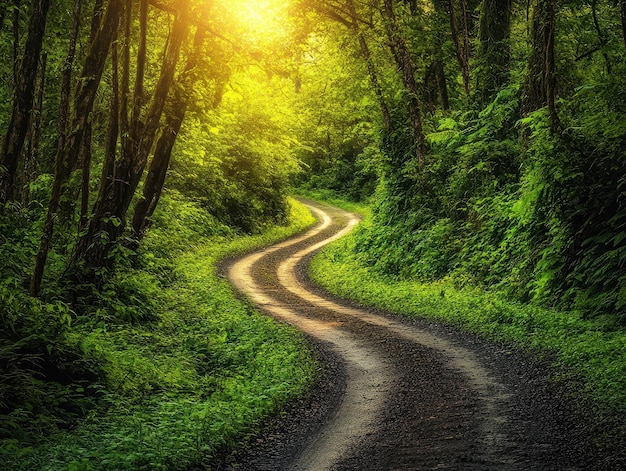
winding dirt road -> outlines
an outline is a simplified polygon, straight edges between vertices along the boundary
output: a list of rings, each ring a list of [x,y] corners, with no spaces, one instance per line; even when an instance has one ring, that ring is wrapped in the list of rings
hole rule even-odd
[[[306,277],[306,264],[312,253],[351,230],[359,222],[355,216],[335,208],[307,203],[320,220],[318,225],[302,235],[238,259],[228,266],[227,275],[236,288],[267,313],[304,331],[310,338],[326,367],[324,378],[315,393],[293,409],[286,418],[273,425],[249,452],[232,460],[227,469],[260,470],[415,470],[438,469],[473,470],[566,470],[589,469],[598,464],[595,450],[590,446],[584,429],[571,421],[568,407],[546,380],[543,371],[522,355],[443,326],[434,325],[361,308],[319,292]]]

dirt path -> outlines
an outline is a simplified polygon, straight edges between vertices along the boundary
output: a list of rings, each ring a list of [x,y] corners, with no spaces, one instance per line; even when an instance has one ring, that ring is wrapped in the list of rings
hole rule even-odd
[[[267,470],[420,470],[424,469],[493,470],[562,470],[590,469],[598,459],[587,442],[584,429],[570,421],[567,407],[546,382],[543,372],[521,355],[448,328],[363,309],[319,292],[306,278],[305,266],[312,253],[350,230],[358,221],[352,214],[316,204],[312,208],[321,223],[303,235],[239,259],[228,266],[228,276],[236,287],[267,313],[304,331],[310,338],[326,367],[325,375],[314,394],[294,407],[285,418],[274,423],[247,453],[224,461],[218,469]]]

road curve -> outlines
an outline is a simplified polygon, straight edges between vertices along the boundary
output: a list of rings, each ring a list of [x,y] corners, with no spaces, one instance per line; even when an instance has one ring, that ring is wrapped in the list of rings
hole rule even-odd
[[[291,457],[265,457],[257,469],[279,469],[316,471],[329,470],[384,470],[439,469],[522,470],[583,469],[584,454],[578,437],[563,437],[563,433],[551,425],[556,419],[543,417],[537,406],[532,404],[532,393],[524,392],[519,379],[507,377],[508,366],[495,366],[500,361],[510,362],[510,352],[494,348],[476,348],[476,341],[465,342],[444,329],[431,328],[393,316],[372,312],[320,294],[307,284],[303,268],[312,253],[351,230],[359,221],[355,215],[330,207],[309,203],[310,208],[320,220],[317,226],[300,236],[248,255],[230,264],[227,274],[233,285],[266,313],[303,331],[339,358],[347,375],[345,388],[337,406],[322,426],[313,431]]]

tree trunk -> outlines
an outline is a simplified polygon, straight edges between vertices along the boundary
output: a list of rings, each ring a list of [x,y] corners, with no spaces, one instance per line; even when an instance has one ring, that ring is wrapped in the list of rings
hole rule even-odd
[[[552,131],[555,132],[560,128],[560,120],[556,108],[555,100],[556,96],[555,58],[555,48],[556,16],[557,0],[546,0],[547,6],[547,15],[546,20],[548,24],[547,28],[546,46],[545,44],[546,54],[544,70],[546,87],[546,96],[551,122]]]
[[[135,207],[132,223],[133,229],[133,233],[136,239],[141,239],[144,235],[147,224],[147,219],[152,215],[160,197],[165,180],[171,156],[172,150],[185,117],[187,106],[186,100],[181,97],[177,97],[171,105],[172,111],[167,115],[166,124],[158,141],[155,150],[154,155],[151,161],[144,184],[142,196]]]
[[[498,92],[508,81],[511,55],[509,43],[511,30],[512,0],[484,0],[480,19],[479,46],[480,71],[477,78],[477,90],[479,102],[485,104],[492,100]]]
[[[43,102],[45,86],[45,76],[47,65],[47,55],[43,54],[41,57],[36,88],[36,98],[34,102],[27,142],[27,148],[24,154],[24,163],[22,200],[22,204],[25,208],[29,204],[30,198],[30,183],[33,181],[37,166],[37,162],[39,159],[39,148],[42,126],[42,122]]]
[[[594,27],[598,36],[599,47],[605,60],[608,75],[612,74],[612,64],[609,56],[606,51],[603,50],[608,42],[607,36],[601,28],[598,20],[597,13],[597,0],[592,0],[591,6],[592,16]]]
[[[50,4],[50,0],[33,0],[25,49],[28,53],[23,55],[17,75],[11,115],[0,158],[0,167],[4,167],[4,171],[0,175],[0,203],[8,201],[12,196],[19,158],[24,145],[29,123],[34,97],[35,84],[42,46],[47,14]]]
[[[90,181],[92,154],[92,139],[93,131],[91,117],[87,122],[85,128],[85,134],[80,155],[80,159],[82,163],[81,188],[81,203],[79,225],[79,232],[87,226],[89,214]],[[95,0],[91,19],[89,43],[92,43],[98,31],[102,17],[103,9],[103,0]]]
[[[556,17],[556,0],[539,0],[533,12],[532,42],[533,50],[529,61],[528,74],[524,104],[524,112],[528,113],[547,106],[549,111],[553,130],[557,129],[560,123],[556,109],[555,100],[555,88],[556,82],[554,72],[555,67],[554,44]]]
[[[108,254],[125,228],[127,212],[146,165],[149,154],[154,142],[170,87],[172,83],[182,44],[188,30],[188,8],[189,0],[179,1],[179,12],[174,21],[174,25],[169,36],[159,78],[155,88],[151,105],[145,118],[145,126],[135,128],[142,133],[138,136],[129,136],[127,144],[122,144],[122,158],[117,162],[111,184],[106,186],[105,195],[98,198],[87,233],[82,237],[78,244],[80,249],[75,252],[74,263],[82,259],[90,269],[109,266]],[[120,109],[121,118],[120,127],[124,126],[125,111]],[[125,84],[122,83],[121,99],[122,107],[125,102],[123,97]],[[132,131],[133,123],[128,127]]]
[[[72,75],[75,59],[77,42],[81,23],[81,0],[74,0],[72,28],[70,34],[67,54],[61,70],[61,79],[60,98],[57,125],[57,131],[58,137],[56,151],[56,155],[60,155],[65,148],[69,131],[68,127],[70,119],[70,100],[72,85]],[[69,229],[75,212],[75,201],[77,201],[79,189],[75,188],[68,189],[73,193],[60,203],[57,220],[60,227]],[[71,171],[75,170],[81,166],[82,159],[78,157]],[[69,230],[65,233],[70,234]],[[81,150],[85,147],[82,145]],[[87,130],[86,125],[85,134]]]
[[[460,66],[466,95],[470,94],[471,88],[469,62],[470,57],[469,44],[469,35],[467,23],[467,9],[465,0],[460,0],[460,10],[462,22],[463,36],[460,40],[459,28],[454,0],[449,0],[449,9],[451,32],[453,42],[455,46],[456,55]]]
[[[444,111],[448,111],[450,107],[446,76],[445,73],[443,52],[444,40],[444,36],[443,31],[439,31],[437,25],[444,23],[444,20],[448,15],[445,1],[433,1],[435,16],[433,20],[433,38],[432,51],[433,59],[431,64],[426,70],[424,83],[425,101],[431,105],[435,111],[439,103]]]
[[[435,111],[438,103],[440,103],[443,110],[448,111],[450,107],[449,104],[449,98],[443,62],[440,58],[436,57],[426,71],[424,81],[424,96],[423,100],[425,108],[433,112]],[[436,53],[436,56],[441,55]]]
[[[74,168],[80,152],[86,126],[89,120],[96,94],[99,86],[110,47],[118,27],[119,19],[123,11],[123,5],[121,0],[110,0],[98,31],[87,55],[78,81],[79,85],[76,92],[71,130],[64,148],[55,157],[55,175],[38,254],[36,260],[30,288],[31,294],[35,296],[39,294],[44,269],[54,229],[54,222],[60,199],[63,193],[63,188]]]
[[[92,137],[93,131],[90,120],[85,128],[85,136],[83,140],[83,145],[81,151],[82,170],[81,181],[80,215],[78,228],[79,232],[85,227],[88,221],[90,188],[89,190],[91,169],[92,151]]]
[[[19,64],[20,50],[20,28],[21,6],[21,0],[14,0],[13,5],[14,7],[12,19],[13,50],[13,62],[12,60],[13,68],[12,66],[13,74],[13,84],[15,89],[18,79]]]
[[[128,210],[133,195],[138,185],[146,165],[149,154],[155,139],[161,117],[174,76],[182,44],[188,32],[188,14],[189,0],[179,1],[179,13],[175,19],[173,28],[169,38],[168,45],[164,58],[160,75],[153,97],[152,103],[145,120],[146,123],[139,144],[139,153],[132,169],[129,188],[126,193],[124,213]]]
[[[405,89],[408,96],[408,110],[410,125],[414,146],[414,150],[418,165],[423,166],[425,153],[424,146],[424,137],[421,118],[421,111],[418,98],[419,94],[417,84],[415,78],[415,71],[408,47],[401,33],[397,20],[392,0],[384,0],[384,5],[388,23],[390,42],[396,63],[402,78]]]
[[[114,184],[114,176],[118,137],[120,133],[121,99],[121,93],[119,77],[119,57],[117,44],[113,43],[111,50],[112,64],[112,93],[110,103],[108,122],[105,141],[104,158],[97,201],[94,207],[94,213],[90,223],[86,223],[82,226],[88,230],[78,241],[66,272],[72,272],[81,255],[86,252],[89,244],[94,244],[93,250],[105,250],[105,244],[95,240],[96,235],[92,232],[97,228],[92,221],[103,221],[106,215],[102,212],[106,206],[104,201],[110,193],[110,189]],[[106,256],[104,254],[99,254],[98,258]]]
[[[80,26],[81,0],[74,0],[73,24],[70,36],[68,50],[61,74],[61,84],[59,113],[57,125],[58,135],[57,154],[61,153],[64,148],[67,137],[70,111],[70,100],[72,72],[76,50],[76,44]]]
[[[167,115],[166,124],[157,143],[153,158],[150,164],[144,185],[142,196],[135,207],[132,223],[134,235],[138,240],[144,235],[148,218],[151,217],[158,203],[165,180],[173,148],[177,137],[185,117],[189,98],[181,94],[186,90],[191,90],[198,78],[197,66],[202,53],[202,48],[206,34],[206,29],[199,25],[194,38],[194,48],[178,81],[178,86],[170,106],[171,112]]]
[[[351,25],[350,27],[357,36],[361,53],[366,63],[371,85],[378,100],[383,118],[386,132],[390,135],[392,132],[392,126],[391,115],[385,99],[384,92],[379,80],[375,65],[372,59],[371,53],[365,37],[359,26],[357,14],[353,0],[347,0],[348,11],[351,17]]]

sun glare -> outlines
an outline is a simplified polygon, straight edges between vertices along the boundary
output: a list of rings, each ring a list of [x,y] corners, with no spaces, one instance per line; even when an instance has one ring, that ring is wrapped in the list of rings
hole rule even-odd
[[[268,42],[277,39],[285,33],[285,27],[287,12],[288,0],[236,0],[232,2],[235,13],[242,25],[247,31],[247,36],[256,42]]]

